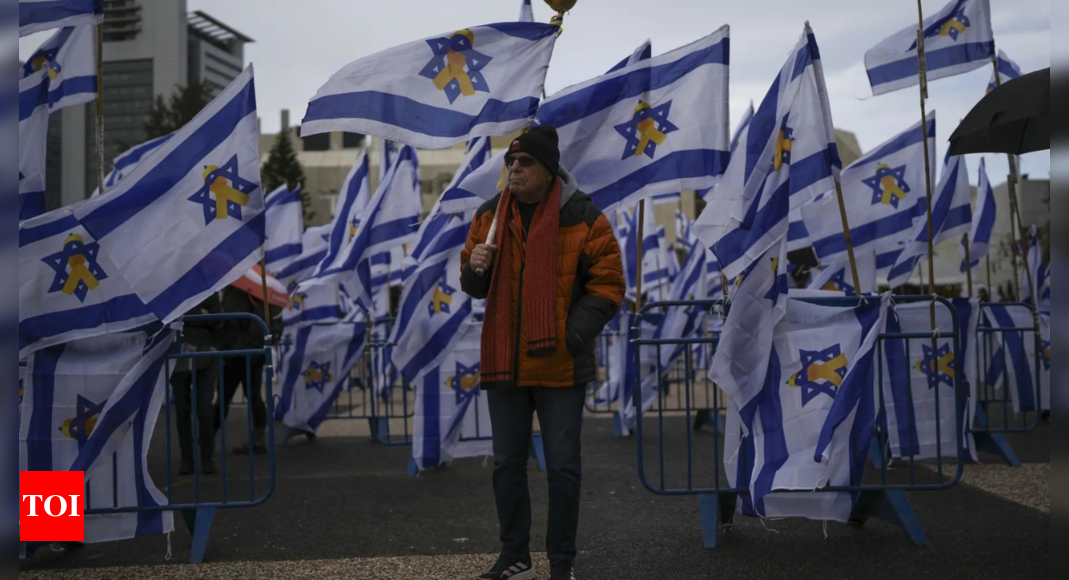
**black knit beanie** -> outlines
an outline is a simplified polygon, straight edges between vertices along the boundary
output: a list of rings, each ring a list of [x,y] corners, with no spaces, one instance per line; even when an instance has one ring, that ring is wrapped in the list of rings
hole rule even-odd
[[[511,154],[521,152],[525,153],[539,160],[548,170],[553,175],[559,175],[560,165],[559,138],[555,128],[547,125],[533,127],[527,132],[516,138],[510,146],[508,153]]]

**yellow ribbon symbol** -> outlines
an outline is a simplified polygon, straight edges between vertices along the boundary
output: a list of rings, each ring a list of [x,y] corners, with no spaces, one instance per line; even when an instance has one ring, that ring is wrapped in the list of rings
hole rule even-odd
[[[896,198],[901,201],[906,199],[907,195],[899,186],[897,177],[891,172],[891,168],[885,164],[879,164],[877,167],[877,173],[884,171],[887,173],[880,179],[883,194],[881,203],[889,206],[892,202],[892,198]]]
[[[244,207],[247,203],[249,199],[248,195],[233,188],[225,177],[217,176],[208,189],[216,196],[216,220],[222,220],[227,219],[228,215],[227,208],[227,203],[232,202]],[[205,168],[204,173],[204,178],[206,182],[214,171],[218,171],[218,166],[211,165]]]
[[[325,382],[324,374],[321,370],[317,368],[316,369],[314,365],[310,365],[306,371],[306,383],[320,383]]]
[[[358,227],[355,219],[350,223],[349,232],[349,238],[350,240],[355,237],[358,231]]]
[[[475,90],[470,78],[465,70],[466,64],[466,57],[461,53],[451,50],[446,56],[446,67],[434,78],[433,82],[438,90],[443,90],[451,81],[456,80],[463,96],[471,96],[475,94]],[[474,45],[474,35],[468,28],[456,32],[453,36],[460,35],[466,37],[473,47]]]
[[[784,153],[789,153],[792,149],[792,141],[787,138],[785,131],[781,130],[778,137],[773,161],[774,165],[774,171],[778,172],[782,168]]]
[[[70,272],[67,280],[61,292],[73,296],[80,283],[84,283],[89,290],[95,290],[99,284],[98,280],[89,269],[87,265],[88,262],[84,254],[78,254],[68,257],[68,264],[70,267]],[[85,242],[80,235],[72,234],[66,240],[64,246],[66,249],[75,243],[82,244]]]
[[[433,296],[432,303],[434,310],[434,314],[438,314],[442,313],[443,305],[452,305],[452,300],[451,296],[442,291],[440,285],[435,291]]]
[[[304,295],[300,294],[294,294],[290,300],[290,310],[293,310],[297,308],[303,308],[305,300]]]
[[[841,386],[843,378],[838,372],[848,365],[845,355],[841,354],[827,362],[822,364],[811,364],[806,371],[806,378],[808,383],[815,383],[822,380],[832,384],[837,388]],[[791,377],[788,383],[789,386],[797,388],[798,373]]]
[[[660,145],[666,140],[667,135],[658,129],[656,121],[653,117],[648,117],[638,123],[637,127],[640,137],[640,142],[634,154],[636,157],[642,155],[650,142]],[[646,109],[650,109],[651,105],[640,101],[634,110],[635,115]]]
[[[953,368],[954,356],[954,352],[949,352],[936,360],[930,360],[928,365],[930,373],[936,373],[947,376],[952,379],[956,376]],[[924,361],[918,361],[915,366],[916,370],[922,374],[926,374],[923,369]]]
[[[41,54],[35,57],[32,61],[32,66],[34,71],[39,71],[46,67],[47,69],[49,77],[54,80],[57,78],[58,74],[50,65],[46,55]]]
[[[940,36],[949,36],[952,29],[957,31],[958,34],[963,34],[966,30],[966,26],[956,18],[954,18],[944,23],[940,29]]]
[[[480,379],[480,373],[476,373],[472,375],[462,376],[458,383],[455,376],[449,377],[446,381],[447,385],[455,390],[458,389],[468,392],[474,390],[479,383]]]

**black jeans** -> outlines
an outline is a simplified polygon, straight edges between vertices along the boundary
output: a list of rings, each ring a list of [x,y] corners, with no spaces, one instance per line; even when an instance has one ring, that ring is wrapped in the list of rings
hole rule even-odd
[[[528,556],[530,549],[531,507],[527,476],[528,456],[531,443],[533,413],[538,412],[545,452],[549,490],[549,508],[546,547],[552,565],[572,564],[577,554],[576,540],[581,492],[581,433],[586,386],[567,388],[519,388],[487,391],[492,426],[495,463],[493,483],[500,528],[500,539],[505,554],[515,557]]]
[[[217,382],[217,364],[213,361],[208,367],[196,370],[197,442],[200,448],[202,460],[213,458],[214,437],[213,424],[218,419],[213,419],[214,402]],[[175,401],[176,425],[182,460],[193,460],[194,441],[193,432],[193,384],[194,374],[188,370],[173,371],[171,380]],[[198,359],[189,359],[195,365]]]
[[[247,373],[246,358],[242,357],[230,357],[225,360],[223,376],[224,394],[223,400],[219,402],[222,411],[217,410],[215,414],[215,428],[217,432],[220,427],[220,417],[224,418],[228,416],[231,402],[239,387],[246,382]],[[264,361],[262,357],[249,357],[248,370],[251,374],[251,384],[244,390],[252,408],[253,427],[258,431],[264,430],[266,426],[266,411],[262,389]]]

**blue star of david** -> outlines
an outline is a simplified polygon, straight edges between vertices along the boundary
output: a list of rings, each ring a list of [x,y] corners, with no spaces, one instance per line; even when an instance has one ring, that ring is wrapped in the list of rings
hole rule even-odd
[[[428,305],[429,314],[433,317],[437,314],[451,314],[451,301],[445,299],[454,297],[456,289],[447,284],[445,275],[438,284],[432,296],[432,300]]]
[[[971,27],[971,21],[964,13],[964,8],[955,13],[953,19],[959,23],[965,28]],[[962,32],[956,27],[949,27],[948,34],[952,40],[957,41],[958,37]]]
[[[475,386],[469,390],[463,387],[463,378],[476,377],[480,374],[480,364],[478,363],[469,367],[457,361],[454,375],[450,381],[450,388],[454,390],[455,394],[455,401],[458,406],[468,399],[476,396],[480,391],[480,385],[477,381]]]
[[[229,186],[241,193],[248,195],[257,189],[257,185],[241,177],[238,172],[238,158],[236,153],[229,161],[208,175],[200,189],[187,200],[200,204],[203,210],[206,225],[210,225],[216,218],[216,203],[215,194],[210,190],[217,178],[223,178],[229,181]],[[242,221],[242,205],[232,200],[227,200],[226,211],[228,217]]]
[[[970,19],[964,14],[965,8],[964,4],[968,0],[958,0],[957,5],[944,17],[935,21],[926,28],[924,32],[925,38],[933,38],[941,35],[944,26],[948,23],[954,21],[961,24],[963,28],[967,28],[972,25]],[[947,32],[947,36],[956,41],[960,33],[955,26],[949,26]],[[917,49],[917,41],[915,39],[907,51],[908,53]]]
[[[23,68],[25,75],[27,76],[47,67],[56,74],[60,73],[62,69],[61,65],[56,60],[58,55],[59,47],[54,47],[46,50],[40,50],[35,53],[24,63]],[[43,58],[46,64],[36,69],[36,62]]]
[[[830,363],[842,355],[840,344],[821,351],[811,351],[801,350],[800,355],[802,363],[802,368],[794,377],[795,384],[802,390],[802,407],[806,406],[820,395],[826,395],[834,399],[836,394],[837,386],[829,380],[822,378],[815,381],[810,381],[808,375],[810,368],[814,366],[821,366]],[[841,379],[845,379],[848,368],[844,365],[831,371]]]
[[[92,429],[88,422],[96,417],[103,411],[105,404],[103,403],[97,404],[80,395],[77,396],[76,415],[74,418],[64,422],[61,432],[66,428],[66,434],[69,438],[77,440],[79,449],[85,445],[91,433]]]
[[[872,201],[872,205],[882,204],[885,193],[883,185],[883,180],[887,177],[893,177],[899,189],[904,193],[911,193],[911,188],[905,180],[907,165],[903,165],[896,168],[882,167],[878,168],[875,175],[863,180],[864,184],[872,189],[873,194]],[[898,196],[889,195],[889,203],[893,208],[898,209],[901,201]]]
[[[781,128],[783,145],[781,148],[781,156],[780,161],[782,165],[790,165],[791,159],[791,152],[792,148],[790,145],[794,143],[793,129],[787,125],[788,117],[784,117]]]
[[[330,373],[330,362],[320,364],[313,361],[309,365],[308,369],[304,371],[301,375],[305,380],[305,387],[308,391],[313,389],[323,394],[325,386],[333,379]],[[319,380],[312,378],[316,372],[319,376]]]
[[[842,269],[830,277],[828,284],[833,285],[840,291],[842,291],[847,294],[855,294],[856,290],[852,285],[846,281],[846,270]]]
[[[95,242],[84,244],[80,239],[68,239],[61,251],[43,258],[43,262],[53,269],[55,275],[48,292],[49,294],[62,291],[66,285],[74,269],[68,270],[71,258],[83,257],[85,261],[84,266],[98,282],[109,278],[98,263],[99,244]],[[83,281],[79,280],[72,294],[81,302],[85,302],[90,287]]]
[[[424,77],[433,80],[439,79],[444,73],[448,74],[450,70],[450,53],[460,55],[463,65],[463,71],[456,70],[452,72],[466,77],[474,91],[490,93],[490,89],[482,71],[494,58],[475,50],[472,40],[459,31],[449,38],[441,38],[431,39],[426,41],[434,54],[419,74]],[[452,105],[462,94],[461,80],[454,75],[442,89],[445,94]]]
[[[644,138],[643,123],[649,119],[655,127],[656,131],[664,136],[677,131],[678,127],[671,123],[669,119],[672,101],[668,101],[660,106],[639,108],[634,114],[633,118],[625,123],[615,126],[616,131],[627,140],[622,156],[623,160],[637,156],[639,147],[643,147],[641,153],[653,160],[658,144],[654,139]],[[652,125],[647,123],[646,127]]]
[[[954,387],[954,377],[940,368],[940,361],[951,354],[951,347],[949,343],[941,346],[934,352],[930,345],[922,344],[923,359],[918,365],[920,372],[928,378],[928,383],[929,389],[934,389],[939,383],[943,383],[950,387]],[[956,370],[956,360],[951,360],[948,366],[952,371]]]

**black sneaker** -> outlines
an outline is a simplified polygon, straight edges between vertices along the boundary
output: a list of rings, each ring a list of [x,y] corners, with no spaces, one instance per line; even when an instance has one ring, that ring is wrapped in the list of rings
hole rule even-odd
[[[551,573],[550,580],[577,580],[571,565],[558,565],[551,567]]]
[[[179,468],[178,475],[183,476],[191,475],[194,473],[195,469],[194,461],[191,459],[182,459]]]
[[[530,557],[522,559],[501,555],[490,571],[478,576],[477,580],[535,580],[537,576]]]

